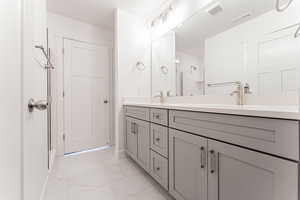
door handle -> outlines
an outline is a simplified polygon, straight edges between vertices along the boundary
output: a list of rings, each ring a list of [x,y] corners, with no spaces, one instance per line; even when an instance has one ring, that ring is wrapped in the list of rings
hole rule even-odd
[[[214,150],[211,150],[210,153],[210,170],[211,174],[215,173],[216,171],[216,155]]]
[[[201,161],[201,167],[202,169],[206,167],[206,152],[204,147],[202,147],[200,148],[201,152],[201,159],[200,157]]]
[[[108,104],[110,102],[108,100],[104,100],[104,104]]]
[[[28,109],[30,113],[34,111],[34,109],[36,109],[40,111],[46,110],[47,109],[49,104],[48,103],[46,100],[35,101],[34,99],[30,99],[28,103]]]

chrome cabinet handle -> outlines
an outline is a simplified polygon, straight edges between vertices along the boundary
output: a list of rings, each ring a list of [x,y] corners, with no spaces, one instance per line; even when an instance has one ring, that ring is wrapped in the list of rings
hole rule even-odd
[[[200,148],[201,152],[201,159],[200,157],[201,161],[201,167],[202,169],[206,167],[206,152],[204,147],[202,147]]]
[[[47,109],[49,104],[48,103],[46,100],[35,101],[34,99],[30,99],[28,103],[28,108],[29,112],[33,112],[35,108],[36,109],[40,111],[46,110]]]
[[[134,135],[135,133],[135,123],[133,122],[131,122],[131,131]]]
[[[216,169],[216,155],[214,150],[211,150],[210,153],[210,171],[212,174],[215,173]]]
[[[278,12],[282,12],[286,10],[290,5],[293,1],[294,0],[289,0],[289,2],[284,5],[280,6],[280,0],[276,0],[276,9]]]
[[[300,36],[300,25],[297,29],[295,34],[294,37],[297,38]]]
[[[137,123],[133,123],[135,124],[134,128],[135,126],[135,134],[138,134],[138,124]]]

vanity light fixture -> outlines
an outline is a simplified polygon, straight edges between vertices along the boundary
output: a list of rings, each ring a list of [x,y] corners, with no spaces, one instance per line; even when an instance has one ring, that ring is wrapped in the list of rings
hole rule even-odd
[[[185,23],[181,23],[176,26],[177,29],[181,28],[184,24]]]
[[[156,27],[161,21],[161,23],[165,23],[169,18],[171,14],[173,11],[173,7],[172,5],[168,5],[170,6],[165,10],[157,17],[151,22],[151,27]]]

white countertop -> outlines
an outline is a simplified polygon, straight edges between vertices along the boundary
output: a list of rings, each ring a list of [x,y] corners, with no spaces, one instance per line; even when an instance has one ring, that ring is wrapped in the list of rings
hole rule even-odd
[[[159,108],[175,110],[193,111],[213,113],[226,114],[249,116],[261,117],[272,118],[284,119],[295,120],[300,120],[300,114],[298,106],[275,106],[253,105],[248,105],[240,106],[236,105],[206,104],[189,104],[177,103],[179,104],[167,103],[162,104],[158,103],[152,103],[130,102],[125,102],[124,105],[131,106]]]

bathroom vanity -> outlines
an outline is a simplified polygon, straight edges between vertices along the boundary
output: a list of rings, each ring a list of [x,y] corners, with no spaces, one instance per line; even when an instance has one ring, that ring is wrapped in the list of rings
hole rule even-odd
[[[270,110],[249,109],[215,106],[191,106],[155,104],[137,104],[125,104],[126,138],[126,152],[134,160],[177,200],[294,200],[298,200],[299,154],[299,117],[297,112],[290,111]]]

